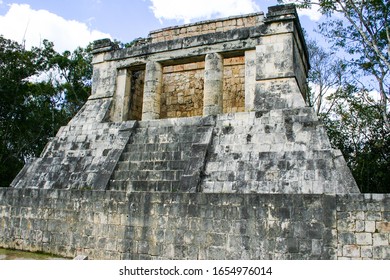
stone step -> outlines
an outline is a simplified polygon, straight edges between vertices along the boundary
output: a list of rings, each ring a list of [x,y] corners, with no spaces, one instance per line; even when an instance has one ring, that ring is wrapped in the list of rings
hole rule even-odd
[[[178,180],[181,176],[183,172],[182,170],[116,170],[111,178],[114,180],[131,181],[174,181]]]
[[[186,166],[187,162],[183,160],[174,160],[172,161],[122,161],[118,162],[117,169],[115,170],[184,170]]]
[[[111,179],[109,183],[110,189],[113,190],[121,191],[125,191],[129,190],[138,192],[139,191],[149,191],[170,192],[174,192],[178,191],[180,183],[180,181],[133,181],[117,180]]]
[[[197,181],[193,177],[199,177],[201,168],[204,164],[205,155],[212,136],[213,127],[209,126],[205,127],[196,125],[190,126],[164,126],[160,127],[156,126],[142,127],[137,128],[124,149],[113,173],[109,184],[109,188],[115,190],[148,191],[173,191],[178,189],[181,184],[190,184],[190,180]]]
[[[120,160],[121,162],[126,161],[150,161],[154,162],[159,161],[179,161],[187,158],[188,156],[189,151],[177,151],[173,152],[169,151],[162,152],[158,151],[159,152],[125,152],[121,154]]]

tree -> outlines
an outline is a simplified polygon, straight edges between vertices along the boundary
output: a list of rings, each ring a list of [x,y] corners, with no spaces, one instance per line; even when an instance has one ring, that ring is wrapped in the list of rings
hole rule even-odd
[[[59,127],[65,125],[87,98],[89,93],[92,70],[86,49],[79,48],[74,53],[67,52],[61,55],[55,52],[51,42],[43,41],[43,47],[26,50],[17,43],[0,36],[0,186],[7,187],[29,158],[38,156],[50,137],[54,136]]]
[[[345,83],[346,71],[345,63],[341,59],[337,59],[333,52],[328,52],[314,40],[307,40],[308,51],[309,55],[311,68],[308,75],[309,88],[309,93],[306,101],[308,105],[314,107],[317,114],[327,116],[331,111],[335,103],[333,96],[337,95],[338,92],[343,90],[343,87]]]
[[[390,193],[390,131],[383,124],[381,108],[370,97],[368,92],[355,93],[360,90],[350,85],[332,97],[333,107],[329,114],[321,116],[326,127],[332,146],[341,150],[348,164],[359,187],[362,192]]]
[[[327,20],[319,26],[321,33],[336,47],[342,48],[346,53],[350,55],[349,64],[351,67],[355,67],[355,75],[371,75],[377,83],[369,89],[369,80],[366,78],[361,86],[368,90],[374,90],[378,91],[380,98],[379,104],[381,112],[380,116],[383,120],[383,124],[390,130],[390,124],[388,118],[388,104],[390,96],[390,25],[390,3],[386,0],[312,0],[288,1],[279,0],[279,2],[296,2],[300,8],[309,8],[316,5],[322,13],[328,16]],[[334,17],[335,14],[342,15],[342,17]],[[357,80],[362,80],[359,76]]]
[[[91,44],[85,49],[79,47],[74,52],[66,51],[62,54],[57,54],[51,59],[50,64],[55,74],[51,79],[52,82],[55,86],[59,95],[57,100],[61,100],[62,106],[70,117],[77,113],[88,97],[91,91],[92,72],[92,68],[91,64],[92,60],[91,50],[92,46]]]

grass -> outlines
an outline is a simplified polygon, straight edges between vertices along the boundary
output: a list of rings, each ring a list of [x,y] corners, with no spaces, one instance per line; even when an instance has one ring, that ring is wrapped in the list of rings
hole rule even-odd
[[[16,250],[8,249],[4,249],[0,248],[0,260],[41,260],[60,259],[64,259],[63,257],[55,256],[55,255],[37,252],[29,252]]]

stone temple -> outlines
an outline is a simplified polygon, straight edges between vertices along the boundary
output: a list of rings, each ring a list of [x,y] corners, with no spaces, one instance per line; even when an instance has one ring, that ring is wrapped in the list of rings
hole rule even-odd
[[[325,130],[313,110],[305,105],[306,79],[309,68],[308,53],[295,7],[287,5],[270,7],[267,14],[258,13],[167,28],[151,32],[147,38],[136,40],[131,47],[120,49],[108,39],[96,41],[94,47],[92,93],[85,105],[67,125],[61,128],[39,157],[26,164],[12,183],[11,187],[0,190],[0,246],[72,256],[83,254],[95,259],[331,259],[342,258],[377,259],[390,258],[390,197],[385,195],[361,194],[340,152],[331,147]]]
[[[91,96],[80,112],[50,141],[40,157],[26,166],[12,184],[14,188],[73,189],[89,188],[96,190],[231,193],[352,193],[359,192],[340,152],[332,149],[325,131],[311,108],[305,106],[306,77],[309,67],[306,46],[294,10],[275,7],[265,16],[261,13],[164,29],[152,32],[148,39],[136,42],[133,47],[119,50],[108,39],[95,42],[93,65],[93,88]]]

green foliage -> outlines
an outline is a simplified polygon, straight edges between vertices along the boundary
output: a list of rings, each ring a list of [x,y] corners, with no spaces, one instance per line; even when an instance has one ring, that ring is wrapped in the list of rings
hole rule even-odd
[[[326,115],[321,115],[325,125],[333,147],[341,150],[350,168],[359,187],[362,192],[390,193],[390,132],[384,125],[380,106],[370,99],[367,92],[357,92],[357,88],[349,87],[342,91],[338,92],[338,96],[332,96],[335,104],[330,114]]]
[[[68,52],[61,54],[55,53],[52,42],[44,41],[42,48],[34,48],[27,50],[17,43],[0,36],[0,166],[0,186],[4,187],[8,186],[27,160],[32,157],[38,157],[50,137],[54,136],[59,127],[66,124],[88,97],[90,91],[92,70],[90,62],[91,58],[87,50],[79,48],[72,53]]]

